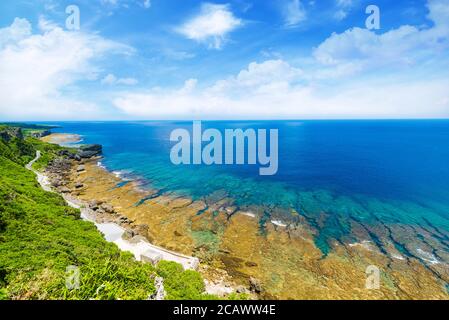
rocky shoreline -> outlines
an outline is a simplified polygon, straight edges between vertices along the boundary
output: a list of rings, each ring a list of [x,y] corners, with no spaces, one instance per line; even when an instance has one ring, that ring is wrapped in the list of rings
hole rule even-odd
[[[70,176],[74,170],[79,176],[85,172],[85,167],[83,159],[88,159],[91,161],[96,161],[102,158],[97,155],[92,158],[81,157],[77,154],[70,154],[69,156],[67,150],[60,153],[61,156],[67,156],[68,158],[62,157],[50,162],[44,173],[49,180],[51,185],[58,193],[68,195],[73,195],[76,197],[78,191],[85,186],[81,183],[75,183],[74,189],[69,189],[70,180]],[[133,225],[134,222],[116,211],[111,205],[97,200],[93,200],[83,205],[86,207],[93,213],[96,222],[101,223],[110,222],[115,223],[127,229],[126,233],[129,238],[140,235],[140,236],[147,237],[148,226],[144,225]]]
[[[83,177],[87,178],[86,167],[96,166],[101,161],[102,145],[85,145],[78,147],[74,150],[60,150],[58,158],[50,162],[44,172],[40,173],[42,178],[46,180],[47,190],[57,191],[71,206],[81,209],[83,218],[96,224],[97,228],[105,234],[105,229],[115,225],[123,230],[122,235],[113,241],[123,250],[130,251],[135,255],[136,259],[148,263],[156,264],[161,260],[175,261],[183,265],[184,269],[192,269],[200,271],[205,277],[206,292],[212,294],[224,297],[232,293],[245,293],[249,295],[253,293],[252,298],[257,298],[256,294],[260,292],[260,281],[252,278],[247,287],[237,286],[223,270],[210,272],[209,266],[200,264],[198,259],[151,244],[155,237],[149,233],[149,228],[147,224],[141,224],[121,213],[112,205],[106,201],[94,199],[88,201],[80,199],[79,196],[85,188],[85,183],[73,181]],[[65,137],[65,143],[73,141],[70,137]],[[105,170],[103,175],[114,175]],[[140,249],[144,245],[147,249]]]

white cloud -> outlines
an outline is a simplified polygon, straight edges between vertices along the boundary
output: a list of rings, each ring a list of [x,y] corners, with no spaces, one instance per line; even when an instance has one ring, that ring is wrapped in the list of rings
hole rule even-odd
[[[446,33],[449,28],[449,2],[446,0],[428,0],[427,5],[427,6],[429,10],[428,18],[433,21],[438,29],[444,29]]]
[[[348,13],[344,10],[342,9],[337,10],[334,14],[334,18],[339,21],[344,20],[347,16]]]
[[[376,61],[389,62],[405,62],[410,61],[411,56],[404,53],[410,53],[421,44],[423,39],[420,36],[420,32],[417,28],[410,26],[401,26],[401,27],[379,35],[366,29],[358,28],[349,29],[340,34],[335,33],[318,46],[314,52],[315,59],[324,64],[335,64],[347,62],[353,63],[357,61],[364,61],[369,60],[372,62]]]
[[[193,53],[188,52],[184,51],[179,51],[171,49],[164,49],[163,51],[162,49],[162,54],[166,57],[170,59],[176,60],[180,61],[194,58],[196,55]]]
[[[419,28],[411,26],[404,26],[379,34],[355,27],[340,34],[333,34],[315,49],[312,61],[304,65],[304,70],[295,67],[283,60],[268,60],[261,63],[252,62],[243,70],[234,76],[220,80],[208,86],[202,86],[195,80],[194,85],[185,85],[180,89],[157,89],[144,92],[123,92],[114,99],[114,105],[130,117],[159,118],[327,118],[396,118],[449,117],[449,75],[446,71],[449,65],[448,53],[449,43],[449,3],[445,0],[429,0],[429,17],[434,23],[432,27]]]
[[[243,24],[242,20],[238,19],[231,11],[229,5],[222,5],[206,3],[202,4],[200,13],[175,30],[189,39],[209,44],[209,48],[220,49],[226,39],[227,34],[234,30]]]
[[[92,102],[79,97],[75,94],[77,81],[87,81],[95,77],[95,73],[99,72],[94,62],[108,54],[115,53],[131,54],[133,49],[105,39],[97,35],[79,32],[71,32],[65,31],[51,23],[39,23],[44,32],[39,34],[32,34],[31,24],[25,19],[16,18],[11,26],[0,29],[0,117],[18,119],[57,119],[74,117],[79,118],[91,118],[101,116],[101,109]]]
[[[336,3],[337,1],[337,6],[345,8],[352,6],[353,2],[353,0],[337,0]]]
[[[52,0],[47,0],[46,2],[45,0],[44,7],[45,11],[51,12],[54,13],[56,12],[59,5],[60,4],[56,3]]]
[[[283,84],[287,85],[299,78],[303,75],[303,71],[299,69],[291,67],[288,63],[280,59],[276,60],[268,60],[262,63],[253,62],[249,64],[248,68],[240,71],[238,75],[225,80],[218,80],[211,89],[212,93],[214,91],[218,92],[226,90],[231,90],[234,92],[241,91],[246,92],[248,89],[267,86],[275,84]]]
[[[148,9],[149,8],[151,7],[151,0],[144,0],[143,3],[144,8]]]
[[[420,79],[404,83],[395,81],[354,83],[344,85],[337,88],[322,84],[301,84],[304,73],[281,60],[271,60],[261,63],[252,63],[237,75],[228,79],[218,81],[211,86],[199,89],[196,80],[190,80],[180,89],[166,90],[156,89],[146,92],[120,94],[114,101],[115,106],[130,117],[145,118],[215,118],[219,119],[258,118],[354,118],[374,117],[381,118],[410,117],[441,117],[449,115],[449,94],[447,90],[449,79],[438,79],[431,81]]]
[[[50,31],[53,29],[57,28],[57,25],[51,21],[46,19],[45,17],[41,15],[38,20],[38,24],[39,30],[43,32]]]
[[[339,21],[344,20],[347,16],[349,11],[353,5],[353,0],[336,0],[336,7],[337,9],[334,15],[334,18]]]
[[[101,0],[101,3],[104,5],[109,5],[116,6],[118,4],[118,0]]]
[[[0,29],[0,48],[2,48],[9,44],[14,44],[14,43],[23,39],[31,35],[31,25],[28,20],[24,19],[16,18],[10,27]]]
[[[360,28],[353,28],[339,34],[334,33],[317,47],[313,53],[314,58],[322,65],[317,74],[323,76],[345,76],[386,68],[395,69],[400,67],[409,68],[418,67],[425,64],[429,65],[448,61],[447,51],[449,47],[449,2],[445,0],[428,0],[429,13],[428,17],[434,24],[430,27],[422,26],[418,27],[406,25],[378,34],[369,30]]]
[[[301,1],[299,0],[289,0],[286,4],[283,10],[284,10],[284,14],[285,24],[287,27],[291,27],[296,26],[300,23],[304,21],[305,21],[307,16],[306,11]]]
[[[138,82],[139,81],[133,78],[118,78],[114,75],[113,74],[109,74],[105,76],[101,81],[102,84],[111,85],[136,85]]]
[[[194,91],[197,85],[198,81],[197,79],[188,79],[184,84],[184,86],[180,91],[181,94],[188,94]]]

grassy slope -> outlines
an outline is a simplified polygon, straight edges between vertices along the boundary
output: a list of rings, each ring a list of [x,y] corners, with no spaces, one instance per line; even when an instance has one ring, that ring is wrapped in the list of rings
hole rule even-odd
[[[204,294],[204,284],[200,274],[194,271],[183,271],[179,264],[162,261],[156,269],[150,265],[136,262],[131,254],[121,252],[115,245],[105,241],[93,224],[81,220],[79,211],[67,206],[59,195],[43,191],[36,182],[34,175],[22,166],[34,157],[36,148],[45,152],[45,156],[38,166],[44,166],[55,154],[57,147],[32,140],[23,141],[16,139],[8,143],[0,141],[0,299],[145,299],[154,292],[153,276],[158,275],[163,276],[169,299],[194,299],[215,298]],[[80,270],[80,288],[76,290],[68,290],[65,285],[66,268],[72,265],[78,266]]]

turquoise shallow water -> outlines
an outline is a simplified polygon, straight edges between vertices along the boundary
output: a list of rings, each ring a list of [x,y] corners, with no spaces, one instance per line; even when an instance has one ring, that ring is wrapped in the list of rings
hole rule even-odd
[[[216,128],[222,131],[227,128],[274,128],[279,130],[279,172],[273,176],[258,176],[258,166],[239,165],[208,166],[204,165],[176,166],[169,161],[170,149],[173,144],[169,140],[170,132],[176,128],[186,128],[191,130],[192,122],[75,122],[57,123],[62,127],[53,131],[82,134],[85,143],[98,143],[104,145],[104,164],[109,170],[119,172],[123,178],[139,179],[144,186],[173,196],[184,195],[203,200],[212,207],[214,203],[254,211],[260,218],[261,232],[265,222],[269,220],[295,221],[298,217],[291,212],[296,211],[316,230],[315,242],[324,253],[328,253],[333,242],[354,242],[362,240],[351,231],[354,223],[366,226],[380,224],[385,228],[392,226],[407,226],[416,231],[416,246],[428,247],[436,259],[444,260],[449,249],[449,120],[429,121],[263,121],[203,122],[203,127]],[[413,254],[407,246],[399,241],[400,235],[393,241],[396,249],[403,254]],[[380,235],[370,231],[370,240],[382,249],[385,241]],[[421,232],[426,232],[424,240],[418,238]],[[438,244],[432,247],[433,240]]]

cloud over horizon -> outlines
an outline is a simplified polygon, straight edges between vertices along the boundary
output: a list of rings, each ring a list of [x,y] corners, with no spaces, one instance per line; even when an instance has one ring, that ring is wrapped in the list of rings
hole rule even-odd
[[[101,70],[94,63],[104,55],[116,53],[125,54],[131,54],[133,50],[129,47],[103,38],[95,34],[65,31],[61,28],[51,23],[45,23],[44,32],[37,34],[33,34],[31,25],[27,19],[16,18],[10,26],[0,30],[0,94],[1,98],[0,115],[6,118],[36,118],[57,119],[71,117],[75,115],[87,118],[97,117],[103,114],[100,109],[95,103],[76,94],[70,92],[70,87],[79,81],[85,81],[94,80]]]
[[[240,59],[235,49],[225,45],[231,32],[246,24],[231,11],[231,5],[203,3],[196,15],[186,19],[176,31],[183,36],[200,44],[191,43],[191,47],[157,38],[154,42],[137,49],[106,34],[88,30],[68,31],[42,16],[32,24],[28,19],[16,18],[0,31],[0,119],[5,120],[187,119],[218,119],[381,118],[449,118],[449,112],[449,2],[445,0],[428,0],[425,7],[426,24],[404,24],[374,32],[357,26],[351,26],[339,32],[331,32],[303,50],[289,49],[288,54],[265,55],[249,54]],[[348,0],[336,0],[336,4],[348,10],[354,3]],[[138,8],[145,15],[158,10],[157,3],[152,3],[151,11]],[[301,32],[294,28],[278,28],[280,33]],[[293,5],[293,12],[300,7],[301,1],[285,1]],[[242,51],[250,50],[253,43],[242,43]],[[298,15],[291,21],[300,24],[303,18],[311,18],[308,14],[300,19]],[[179,40],[179,36],[171,29],[167,32]],[[161,51],[159,59],[150,55]],[[277,47],[264,47],[271,52]],[[132,39],[125,36],[118,39]]]
[[[291,66],[283,60],[268,60],[259,64],[254,62],[236,76],[218,81],[211,86],[199,89],[197,79],[189,79],[182,88],[165,90],[157,89],[142,92],[118,94],[112,103],[125,114],[133,118],[176,119],[180,118],[197,119],[243,119],[336,118],[401,118],[404,114],[411,118],[447,117],[449,108],[449,95],[447,91],[449,79],[437,79],[431,82],[420,79],[399,84],[394,81],[378,82],[372,80],[368,83],[347,85],[334,92],[327,85],[315,84],[303,85],[304,72]],[[427,105],[432,105],[433,109],[426,109]]]

